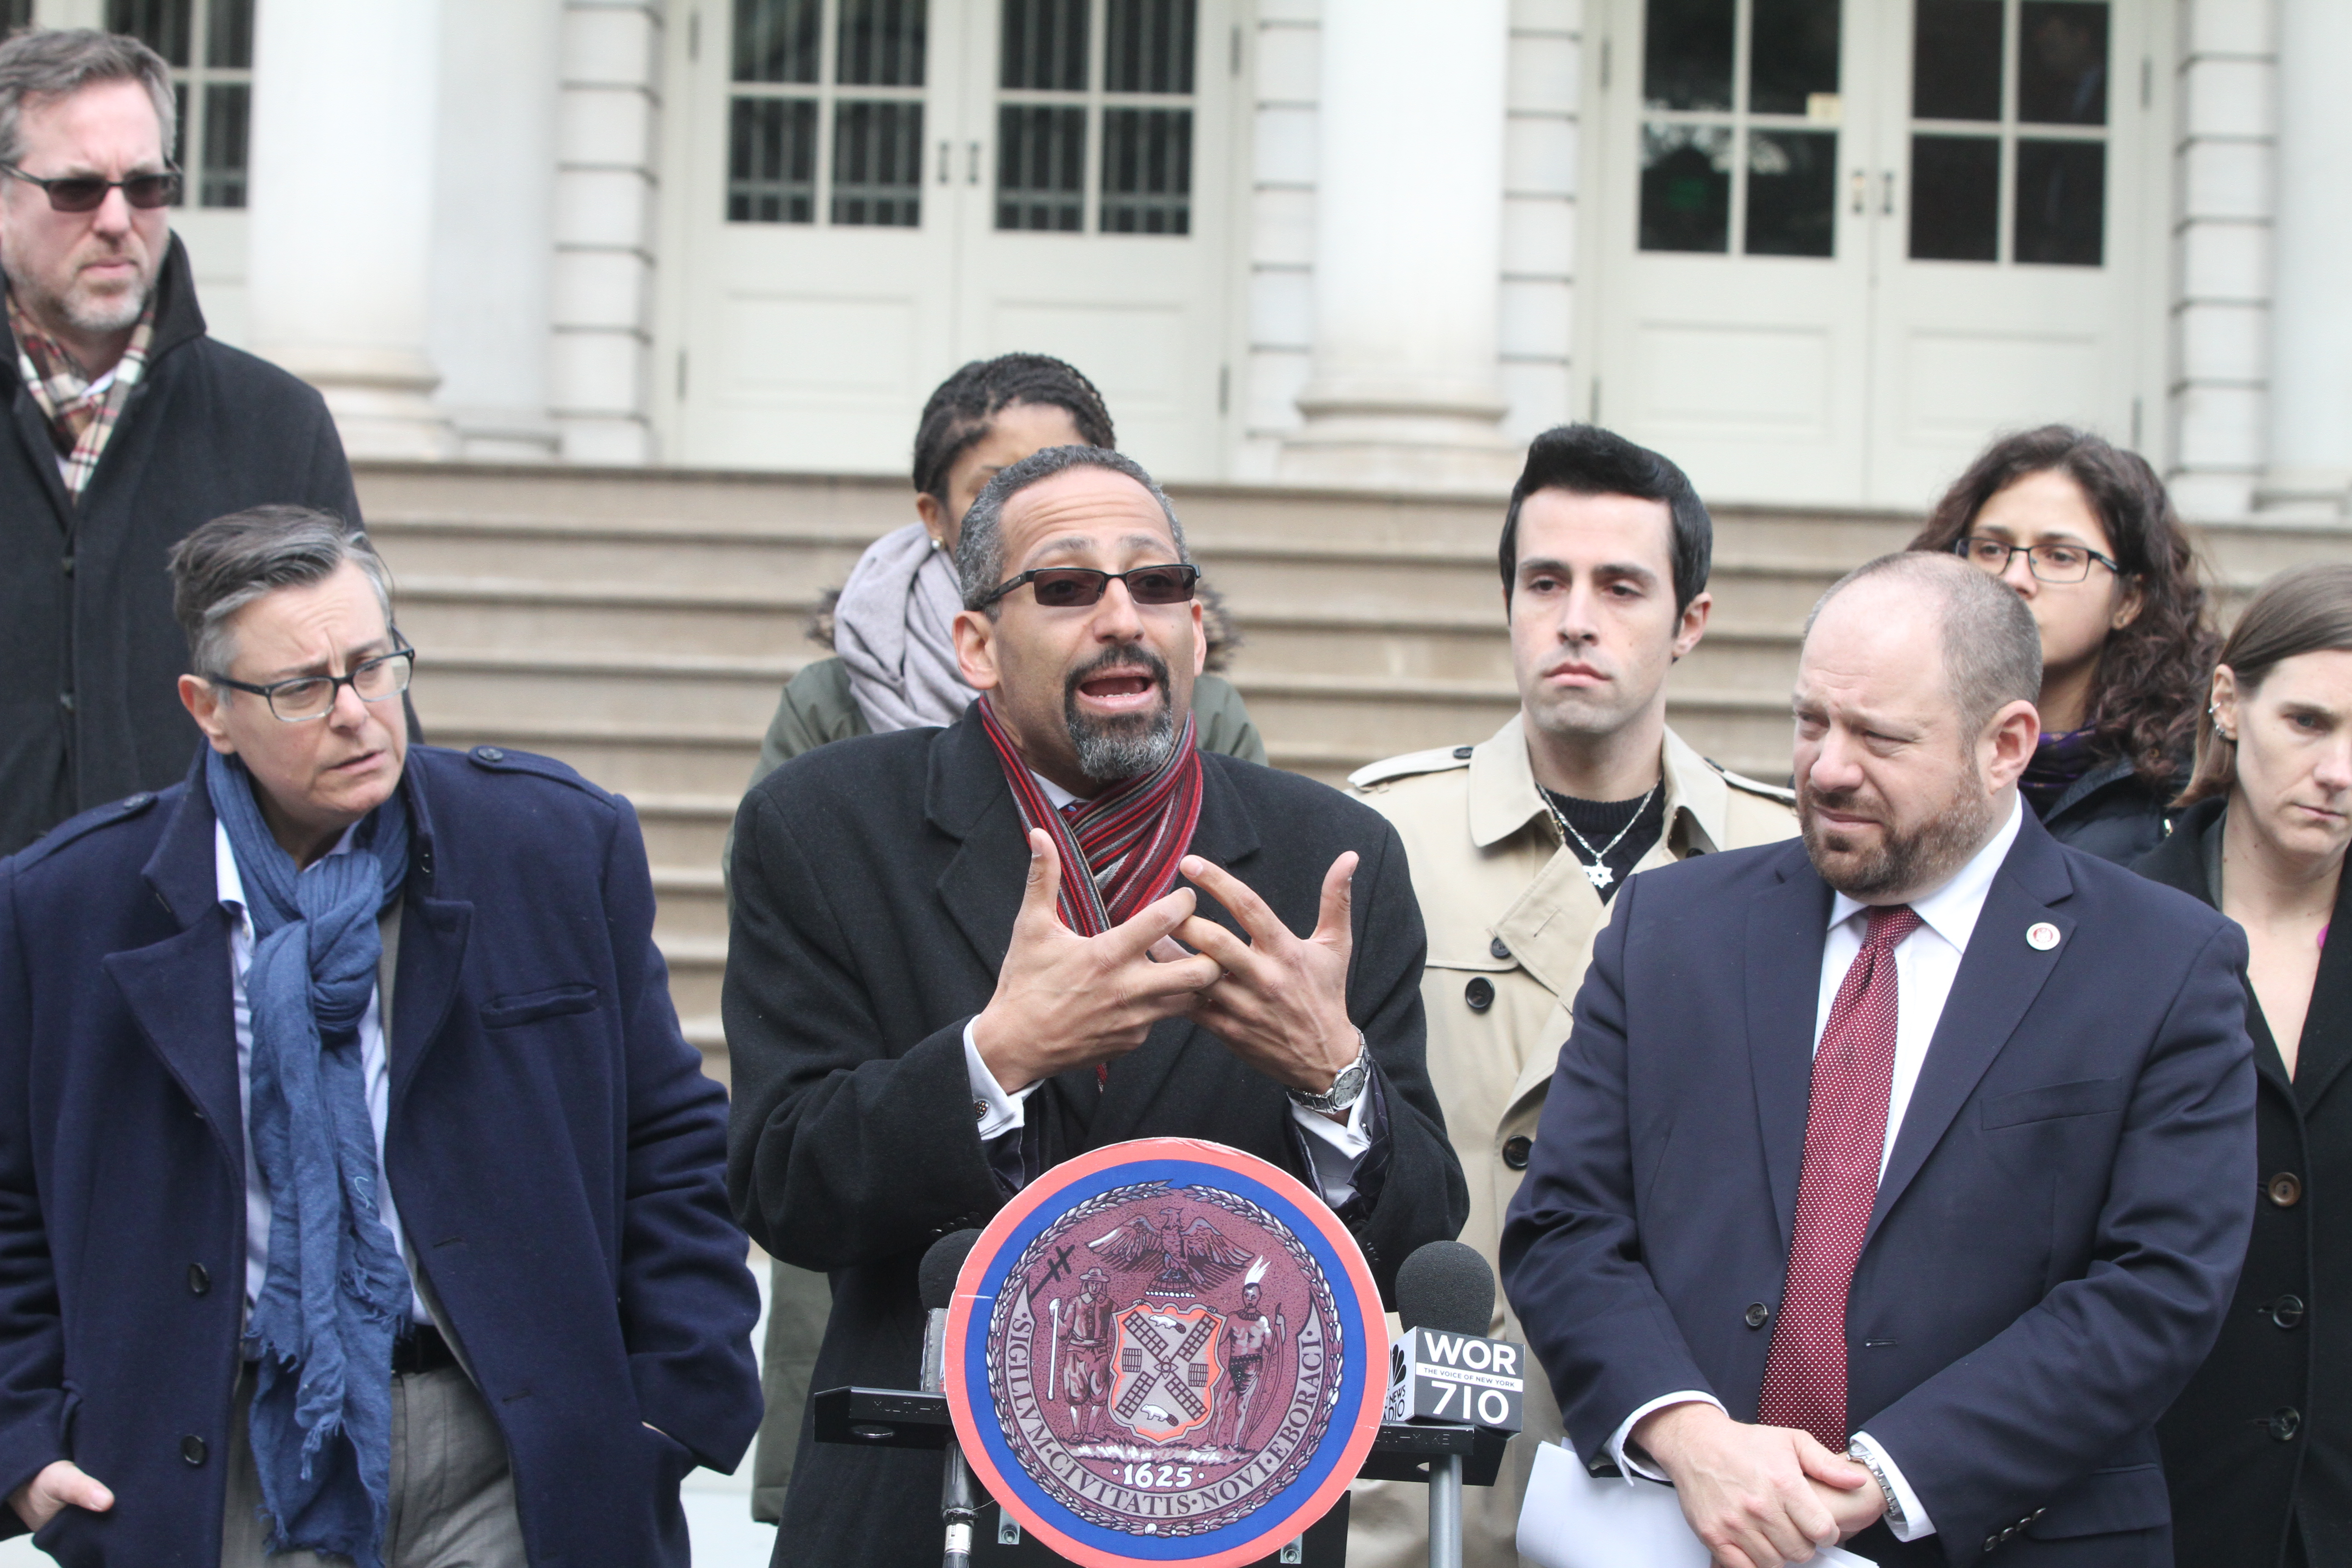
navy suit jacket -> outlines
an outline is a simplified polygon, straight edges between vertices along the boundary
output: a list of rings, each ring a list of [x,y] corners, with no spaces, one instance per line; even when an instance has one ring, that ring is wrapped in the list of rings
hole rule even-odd
[[[629,805],[542,757],[413,747],[406,765],[413,847],[392,997],[385,1171],[415,1259],[506,1437],[524,1538],[534,1567],[687,1563],[677,1483],[696,1461],[730,1470],[750,1441],[761,1407],[749,1342],[758,1295],[723,1194],[724,1097],[679,1031],[651,931],[654,903],[642,839]],[[246,1264],[243,1132],[231,1001],[229,925],[215,895],[215,817],[203,790],[184,784],[85,814],[0,866],[0,1495],[67,1457],[114,1489],[111,1512],[63,1511],[35,1542],[68,1564],[211,1564],[217,1563]]]
[[[1877,1525],[1855,1547],[1885,1564],[1968,1563],[1996,1549],[2003,1562],[2169,1568],[2168,1509],[2153,1426],[2214,1342],[2245,1248],[2255,1191],[2251,1047],[2244,1031],[2244,935],[2207,906],[2054,842],[2029,813],[1987,896],[1893,1147],[1848,1299],[1849,1421],[1885,1447],[1923,1502],[1938,1533],[1905,1546]],[[1501,1258],[1509,1297],[1554,1384],[1576,1450],[1591,1462],[1636,1407],[1677,1390],[1711,1391],[1738,1421],[1754,1421],[1788,1258],[1808,1107],[1821,964],[1832,895],[1794,841],[1657,868],[1625,884],[1579,995],[1526,1180],[1509,1210]],[[2038,951],[2025,933],[2046,921],[2061,941]]]

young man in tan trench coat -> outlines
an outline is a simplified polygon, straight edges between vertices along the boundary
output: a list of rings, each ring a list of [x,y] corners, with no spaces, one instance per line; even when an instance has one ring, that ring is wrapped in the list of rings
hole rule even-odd
[[[1526,1168],[1575,994],[1616,888],[1632,873],[1690,855],[1783,840],[1797,831],[1789,792],[1733,774],[1706,761],[1664,725],[1666,673],[1701,640],[1710,609],[1711,520],[1683,473],[1664,458],[1591,426],[1551,429],[1534,441],[1505,521],[1499,555],[1521,710],[1486,742],[1412,753],[1359,769],[1350,784],[1400,831],[1429,936],[1423,987],[1429,1069],[1470,1185],[1471,1215],[1460,1237],[1495,1262],[1505,1210]],[[1514,1443],[1496,1486],[1465,1493],[1465,1568],[1515,1568],[1515,1524],[1536,1442],[1560,1437],[1559,1415],[1539,1373],[1526,1396],[1526,1436]],[[1405,1568],[1427,1562],[1423,1487],[1358,1482],[1348,1556],[1352,1568]],[[1525,1342],[1498,1289],[1494,1334]]]

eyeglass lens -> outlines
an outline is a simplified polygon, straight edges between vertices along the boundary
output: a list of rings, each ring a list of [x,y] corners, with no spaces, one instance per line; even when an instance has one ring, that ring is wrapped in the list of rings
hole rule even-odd
[[[331,710],[336,699],[338,682],[328,678],[310,678],[284,683],[270,688],[269,700],[274,712],[283,718],[313,718]],[[412,660],[404,653],[362,662],[352,673],[348,682],[364,701],[383,701],[400,694],[409,684]]]
[[[1083,607],[1100,602],[1111,574],[1084,567],[1039,569],[1030,578],[1036,603],[1048,607]],[[1186,602],[1192,597],[1192,574],[1181,565],[1140,567],[1120,574],[1133,601],[1140,605],[1164,605]]]
[[[61,212],[84,214],[101,206],[109,191],[119,184],[131,206],[150,210],[169,205],[177,193],[178,174],[163,173],[135,175],[120,182],[109,182],[93,176],[60,178],[43,182],[52,209]]]
[[[2054,543],[2019,548],[1999,539],[1972,537],[1963,542],[1965,557],[1990,574],[2004,573],[2015,553],[2026,554],[2032,575],[2049,583],[2070,583],[2083,581],[2087,575],[2093,556],[2084,547]]]

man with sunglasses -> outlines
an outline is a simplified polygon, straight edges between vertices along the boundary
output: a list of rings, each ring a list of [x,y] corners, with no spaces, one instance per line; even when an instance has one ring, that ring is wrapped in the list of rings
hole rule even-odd
[[[0,45],[0,271],[6,284],[0,390],[9,402],[14,433],[0,439],[0,855],[18,848],[66,816],[137,791],[163,789],[179,776],[197,733],[172,692],[182,658],[163,563],[167,550],[202,521],[258,504],[298,502],[357,520],[356,494],[335,428],[320,395],[288,374],[208,337],[184,247],[170,230],[169,207],[182,198],[180,175],[168,160],[174,138],[175,93],[165,61],[131,37],[78,29],[27,31]]]
[[[190,660],[177,691],[205,738],[184,783],[85,813],[0,865],[0,1528],[70,1563],[521,1568],[526,1562],[686,1566],[680,1480],[698,1463],[731,1469],[756,1428],[761,1402],[750,1342],[759,1300],[724,1194],[725,1099],[679,1031],[652,936],[654,896],[634,813],[557,762],[485,747],[465,753],[408,744],[400,704],[415,655],[393,626],[385,571],[363,534],[308,508],[267,507],[210,521],[173,552],[172,581]]]
[[[1198,749],[1189,700],[1204,657],[1195,571],[1168,500],[1132,460],[1108,449],[1070,445],[1044,450],[999,472],[967,513],[956,553],[964,606],[954,626],[961,674],[982,695],[954,725],[848,739],[796,757],[751,788],[736,820],[732,931],[723,1005],[734,1070],[730,1183],[739,1218],[773,1256],[833,1275],[834,1302],[814,1384],[913,1386],[923,1332],[916,1266],[932,1240],[985,1219],[1052,1164],[1105,1144],[1153,1135],[1209,1138],[1274,1162],[1321,1194],[1358,1237],[1384,1291],[1414,1247],[1458,1229],[1467,1200],[1423,1064],[1422,929],[1397,835],[1373,813],[1318,783]],[[814,1443],[805,1422],[775,1548],[777,1563],[908,1565],[938,1561],[937,1461]]]

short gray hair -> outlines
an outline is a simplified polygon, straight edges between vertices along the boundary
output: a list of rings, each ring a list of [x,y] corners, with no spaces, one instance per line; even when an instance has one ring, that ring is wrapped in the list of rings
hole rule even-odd
[[[188,643],[193,674],[209,679],[226,676],[235,653],[228,624],[239,610],[277,589],[320,583],[347,562],[358,566],[373,585],[391,626],[391,575],[363,531],[326,511],[293,505],[269,505],[220,517],[199,526],[173,547],[167,557],[175,616]]]
[[[172,159],[176,135],[176,100],[168,65],[154,50],[134,37],[87,28],[27,30],[0,43],[0,162],[16,164],[22,156],[21,114],[26,99],[58,99],[98,82],[133,80],[144,87],[158,116],[163,156]]]
[[[1805,621],[1807,637],[1822,610],[1846,588],[1866,580],[1890,576],[1918,591],[1919,603],[1939,612],[1943,658],[1949,691],[1962,717],[1964,732],[1971,737],[2002,707],[2017,700],[2038,703],[2043,674],[2039,630],[2020,596],[1998,578],[1949,554],[1906,550],[1879,557],[1845,574],[1821,597]]]
[[[1045,448],[997,472],[977,497],[964,518],[956,551],[956,563],[965,608],[975,611],[1000,584],[1005,567],[1001,515],[1013,495],[1053,476],[1078,467],[1097,467],[1129,477],[1145,489],[1159,505],[1169,526],[1180,563],[1191,563],[1183,531],[1169,498],[1140,465],[1113,449],[1082,444]],[[992,604],[987,612],[993,617],[997,611]]]

